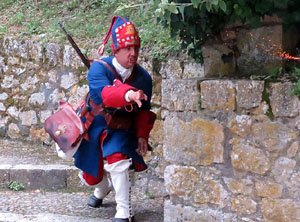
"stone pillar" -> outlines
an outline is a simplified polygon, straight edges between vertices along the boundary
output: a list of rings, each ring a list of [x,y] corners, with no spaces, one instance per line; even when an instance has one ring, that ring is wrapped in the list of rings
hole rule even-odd
[[[176,95],[172,95],[174,100],[165,99],[162,105],[168,109],[168,114],[164,121],[164,157],[169,164],[164,171],[165,184],[169,197],[165,202],[164,213],[164,222],[182,221],[195,222],[202,221],[215,222],[224,221],[228,222],[253,221],[266,221],[271,222],[290,221],[300,221],[300,204],[298,197],[300,192],[299,179],[300,172],[299,167],[299,145],[300,141],[299,134],[300,102],[298,98],[287,93],[292,87],[291,83],[274,83],[268,89],[270,98],[264,98],[264,82],[247,80],[213,80],[199,81],[199,87],[192,87],[196,79],[174,80],[171,81],[189,84],[179,88],[191,87],[192,91],[186,91],[191,97],[200,94],[198,109],[191,109],[190,103],[179,104],[181,94],[175,99]],[[176,86],[171,89],[170,84],[166,84],[169,80],[164,82],[162,88],[169,89],[162,92],[173,92]],[[274,119],[270,119],[269,112],[273,112]],[[164,93],[162,97],[170,94]]]

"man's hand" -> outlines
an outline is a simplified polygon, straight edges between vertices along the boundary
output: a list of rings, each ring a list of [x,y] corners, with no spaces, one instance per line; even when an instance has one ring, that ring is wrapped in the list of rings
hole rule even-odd
[[[146,155],[148,146],[148,143],[146,139],[142,137],[139,137],[138,140],[138,151],[137,151],[139,155],[144,156]]]
[[[137,103],[138,107],[141,107],[142,105],[142,100],[148,101],[146,100],[148,99],[146,94],[143,94],[145,93],[141,90],[137,90],[139,91],[131,91],[128,96],[128,99],[133,102]]]

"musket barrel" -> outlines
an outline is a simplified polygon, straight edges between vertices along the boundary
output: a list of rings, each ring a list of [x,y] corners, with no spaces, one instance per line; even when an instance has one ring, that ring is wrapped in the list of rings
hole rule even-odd
[[[68,40],[69,41],[76,52],[81,59],[82,61],[88,69],[90,68],[90,64],[89,60],[85,57],[81,51],[78,46],[73,39],[67,32],[64,27],[61,21],[59,21],[58,24],[62,30],[65,34]]]

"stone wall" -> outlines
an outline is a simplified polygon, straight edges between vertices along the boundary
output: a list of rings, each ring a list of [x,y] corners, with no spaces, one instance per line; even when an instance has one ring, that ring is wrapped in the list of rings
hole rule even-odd
[[[178,76],[173,73],[182,73],[175,64],[160,71],[163,75],[162,86],[162,114],[164,129],[163,155],[168,164],[164,172],[165,186],[169,195],[165,202],[165,222],[181,221],[186,222],[255,221],[278,222],[287,221],[291,222],[300,221],[300,153],[299,149],[300,135],[300,99],[287,93],[292,88],[292,83],[274,83],[267,87],[263,81],[239,80],[207,80],[195,77],[194,73]]]
[[[6,37],[8,38],[0,39],[0,81],[1,85],[0,98],[0,135],[7,136],[12,139],[25,139],[36,142],[41,141],[47,144],[49,143],[42,128],[45,119],[53,113],[58,107],[58,100],[67,100],[74,105],[89,89],[84,81],[85,77],[85,69],[70,46],[62,46],[51,43],[44,44],[38,41],[22,40]]]

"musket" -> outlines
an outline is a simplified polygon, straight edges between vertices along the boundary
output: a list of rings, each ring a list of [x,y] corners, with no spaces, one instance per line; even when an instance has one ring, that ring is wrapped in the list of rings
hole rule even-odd
[[[68,40],[71,44],[72,46],[75,50],[78,55],[81,59],[85,66],[89,69],[90,67],[90,62],[81,51],[78,46],[73,39],[67,32],[60,21],[59,20],[58,24],[62,30],[65,34]]]

